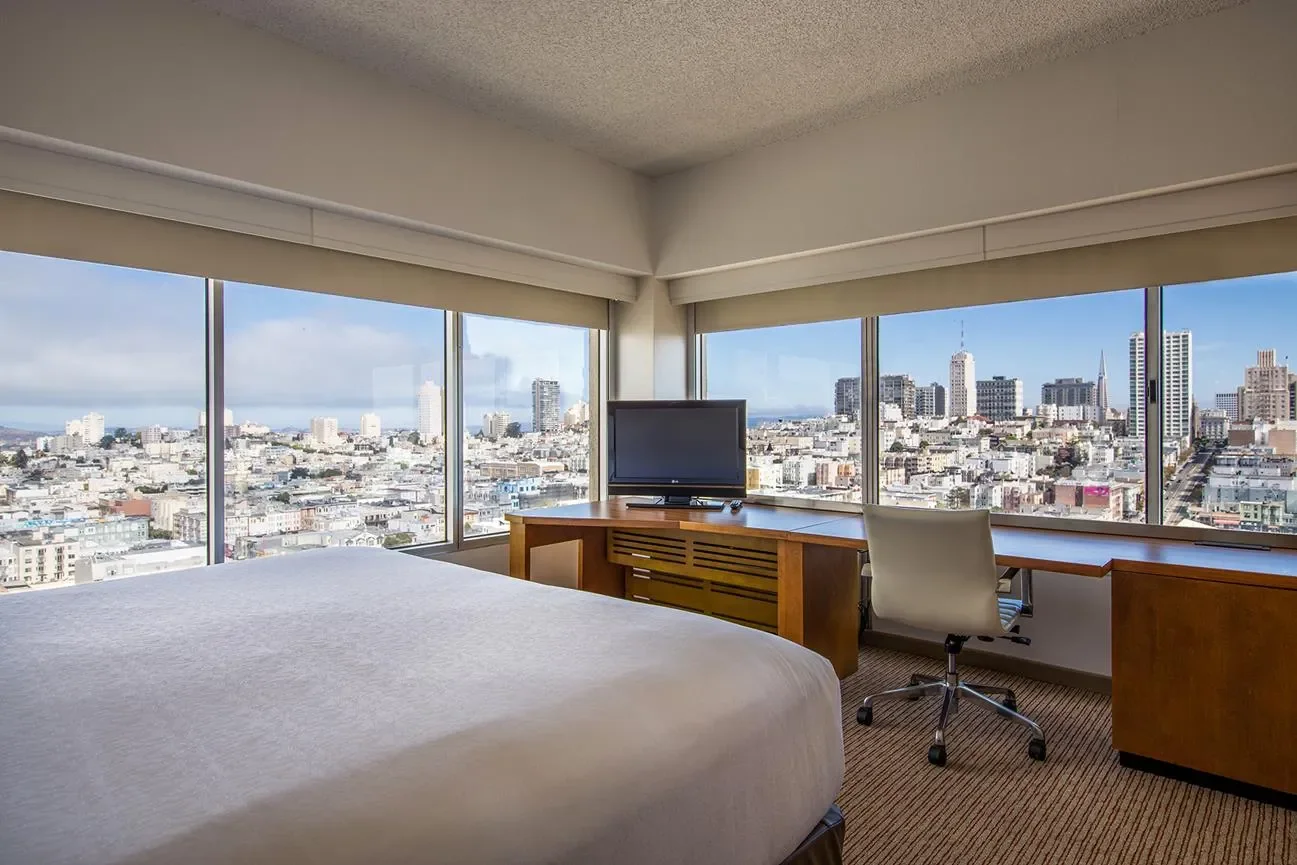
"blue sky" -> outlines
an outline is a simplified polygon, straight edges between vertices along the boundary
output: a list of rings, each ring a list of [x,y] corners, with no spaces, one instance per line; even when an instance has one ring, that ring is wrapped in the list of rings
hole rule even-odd
[[[159,424],[192,428],[204,395],[204,291],[201,279],[0,252],[0,425],[51,430],[92,410],[105,415],[107,427]],[[387,428],[414,426],[415,391],[424,379],[443,384],[444,317],[440,311],[310,293],[226,283],[227,402],[238,421],[252,420],[278,427],[305,427],[313,415],[337,416],[343,429],[354,429],[362,412],[377,411]],[[1107,354],[1111,405],[1128,406],[1128,336],[1142,327],[1142,291],[1129,291],[884,317],[880,327],[881,370],[948,385],[948,359],[958,348],[961,320],[979,377],[1002,375],[1023,377],[1025,403],[1038,403],[1041,383],[1062,376],[1096,377],[1101,349]],[[835,379],[859,374],[860,330],[857,320],[715,334],[708,337],[708,395],[747,398],[752,415],[808,415],[830,411]],[[1273,348],[1297,364],[1297,273],[1170,287],[1164,293],[1165,326],[1194,332],[1194,392],[1202,406],[1211,406],[1214,393],[1236,388],[1258,349]],[[465,424],[475,428],[485,411],[507,410],[526,427],[530,424],[532,378],[559,379],[564,407],[588,396],[588,345],[585,330],[478,316],[465,317]]]
[[[61,431],[64,421],[97,410],[109,428],[159,424],[193,429],[204,398],[204,285],[201,279],[0,252],[0,425]],[[226,282],[226,403],[239,423],[247,419],[276,427],[306,427],[312,415],[336,416],[342,429],[356,429],[361,412],[378,412],[385,428],[414,428],[417,387],[427,379],[444,386],[444,314],[437,310]],[[531,380],[537,376],[559,380],[563,407],[588,397],[588,340],[584,329],[479,316],[465,316],[465,424],[475,429],[486,411],[506,410],[527,429],[531,420]]]
[[[920,385],[935,381],[948,386],[950,356],[959,349],[961,320],[968,350],[974,353],[977,377],[1016,376],[1024,380],[1024,403],[1038,404],[1041,384],[1059,377],[1097,378],[1100,351],[1106,352],[1110,405],[1125,409],[1129,404],[1129,336],[1143,328],[1143,292],[1137,290],[888,316],[880,322],[880,372],[910,374]],[[714,334],[707,337],[708,396],[748,398],[750,414],[816,414],[831,409],[835,378],[859,375],[860,327],[856,320]],[[1276,348],[1280,359],[1289,354],[1297,365],[1297,272],[1169,287],[1164,292],[1164,325],[1169,329],[1190,329],[1194,340],[1194,393],[1201,406],[1210,407],[1216,394],[1241,385],[1245,366],[1254,363],[1257,349]]]

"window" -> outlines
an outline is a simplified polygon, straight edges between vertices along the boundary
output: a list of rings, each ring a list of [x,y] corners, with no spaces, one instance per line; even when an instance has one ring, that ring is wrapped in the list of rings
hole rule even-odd
[[[227,558],[241,559],[332,546],[400,546],[446,541],[445,413],[444,408],[445,313],[439,310],[228,282],[225,286],[225,549]]]
[[[706,334],[704,345],[705,366],[703,384],[707,399],[746,399],[748,415],[748,494],[795,497],[842,502],[862,502],[860,455],[861,324],[859,319]]]
[[[1164,328],[1163,405],[1164,521],[1167,525],[1287,533],[1297,532],[1297,366],[1297,341],[1291,325],[1297,315],[1297,272],[1165,287],[1162,298]]]
[[[885,504],[938,508],[985,508],[1004,513],[1140,522],[1144,512],[1144,451],[1141,409],[1131,410],[1131,392],[1126,383],[1142,379],[1144,291],[1135,290],[887,316],[879,321],[879,501]]]
[[[0,485],[9,489],[0,506],[0,586],[62,585],[193,566],[206,562],[206,546],[178,530],[185,518],[201,518],[206,510],[205,448],[195,426],[205,393],[205,285],[202,279],[0,251]]]
[[[590,400],[590,329],[475,315],[464,315],[462,338],[463,425],[466,431],[463,448],[463,530],[465,537],[508,531],[505,512],[588,500],[590,496],[591,412]]]

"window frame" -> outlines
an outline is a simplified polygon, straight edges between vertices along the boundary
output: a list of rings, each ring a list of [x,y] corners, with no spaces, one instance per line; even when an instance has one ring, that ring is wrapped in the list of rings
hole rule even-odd
[[[1249,530],[1164,525],[1163,495],[1166,478],[1162,458],[1163,383],[1161,358],[1164,335],[1163,308],[1164,284],[1140,288],[1144,292],[1145,430],[1144,444],[1145,522],[1136,523],[1016,514],[991,513],[992,525],[1082,533],[1197,542],[1233,546],[1297,549],[1297,535]],[[879,347],[879,315],[861,316],[861,448],[862,498],[865,505],[879,502]],[[793,497],[750,494],[745,499],[751,503],[853,514],[862,513],[863,506],[848,502],[831,502]],[[698,330],[691,315],[688,336],[696,368],[690,371],[700,398],[707,397],[708,334]]]

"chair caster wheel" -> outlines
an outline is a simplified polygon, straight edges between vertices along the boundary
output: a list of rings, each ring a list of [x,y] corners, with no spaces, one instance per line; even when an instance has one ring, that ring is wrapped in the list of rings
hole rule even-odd
[[[932,764],[940,767],[946,765],[946,749],[944,745],[938,745],[934,744],[929,748],[928,755],[928,761]]]
[[[1029,744],[1028,752],[1030,757],[1035,760],[1045,762],[1047,753],[1046,748],[1046,743],[1044,739],[1032,739]]]
[[[921,680],[915,675],[913,675],[909,681],[909,687],[916,687],[921,684]],[[919,700],[919,695],[911,695],[906,697],[907,701],[913,702]]]
[[[870,726],[872,723],[872,707],[862,707],[858,710],[856,718],[858,723],[865,726]]]
[[[1017,712],[1017,707],[1016,699],[1013,695],[1008,695],[1001,701],[1001,705],[1007,710]]]

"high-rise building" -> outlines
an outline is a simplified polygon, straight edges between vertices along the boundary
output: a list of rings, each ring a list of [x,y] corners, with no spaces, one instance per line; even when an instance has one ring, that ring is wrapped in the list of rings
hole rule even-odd
[[[568,428],[579,427],[589,422],[590,418],[590,412],[588,403],[579,399],[563,413],[563,426]]]
[[[482,424],[482,435],[488,439],[494,440],[504,437],[512,418],[508,412],[492,412],[483,415]]]
[[[1163,336],[1161,390],[1163,439],[1168,441],[1188,438],[1192,433],[1192,336],[1190,331],[1165,331]],[[1145,338],[1142,331],[1131,335],[1129,345],[1130,392],[1131,397],[1129,433],[1137,437],[1147,435],[1147,424],[1145,388],[1147,377],[1145,371]]]
[[[858,419],[861,408],[861,381],[859,377],[847,377],[836,380],[834,394],[834,414]]]
[[[338,420],[334,417],[312,417],[310,423],[310,434],[318,443],[328,446],[336,444],[338,440]]]
[[[533,409],[532,430],[536,432],[555,432],[561,428],[560,392],[559,384],[556,380],[542,379],[534,379],[532,386]]]
[[[967,417],[977,412],[977,387],[975,373],[975,363],[973,355],[962,347],[950,360],[949,412],[952,417]]]
[[[83,435],[83,424],[82,419],[77,418],[65,422],[65,435],[70,437]]]
[[[946,402],[946,387],[936,382],[932,382],[931,384],[917,387],[915,391],[915,406],[917,417],[942,417],[946,416],[947,407]]]
[[[899,406],[904,419],[913,419],[916,415],[916,390],[914,381],[910,376],[902,374],[896,375],[880,375],[879,380],[879,404],[893,404]]]
[[[1239,419],[1239,396],[1237,391],[1222,393],[1216,393],[1214,400],[1214,408],[1224,410],[1229,420],[1236,421]]]
[[[227,429],[233,427],[234,423],[232,409],[227,408],[223,410],[224,421],[224,425]],[[206,414],[206,410],[199,412],[199,420],[198,425],[200,429],[205,429],[207,425]]]
[[[1289,385],[1289,366],[1276,364],[1276,352],[1272,349],[1258,351],[1256,365],[1245,368],[1243,402],[1241,408],[1241,420],[1287,420],[1290,414]]]
[[[163,441],[167,431],[165,427],[158,425],[151,425],[141,430],[140,434],[141,438],[141,444],[145,445],[159,443]]]
[[[1100,421],[1106,419],[1109,408],[1108,378],[1106,370],[1106,360],[1104,352],[1101,350],[1100,366],[1096,386],[1095,400]]]
[[[359,425],[359,434],[361,438],[372,439],[377,439],[381,437],[381,420],[379,415],[375,413],[364,413],[360,416]]]
[[[84,416],[81,420],[83,441],[89,444],[96,444],[105,436],[105,419],[103,415],[93,412]]]
[[[1041,391],[1041,403],[1062,406],[1086,406],[1098,404],[1097,393],[1097,384],[1093,382],[1087,382],[1079,378],[1060,378],[1052,382],[1043,384]]]
[[[1002,376],[993,376],[990,380],[976,380],[976,413],[994,421],[1006,420],[1021,416],[1023,412],[1023,388],[1021,379]]]
[[[418,432],[421,443],[427,443],[442,436],[443,430],[443,418],[442,389],[430,380],[424,382],[417,391]]]

